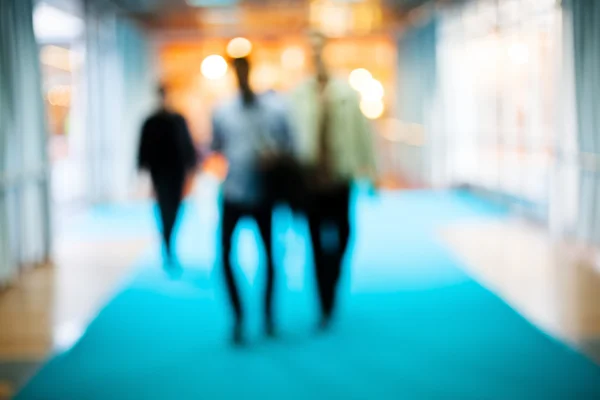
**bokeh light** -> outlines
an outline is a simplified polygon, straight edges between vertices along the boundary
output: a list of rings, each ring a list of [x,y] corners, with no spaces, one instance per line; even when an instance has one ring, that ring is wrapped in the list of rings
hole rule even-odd
[[[385,110],[384,102],[380,100],[372,101],[362,100],[360,104],[360,108],[362,112],[367,118],[372,120],[380,118],[383,114]]]
[[[211,55],[204,59],[201,65],[201,69],[202,75],[208,79],[212,80],[216,80],[221,78],[225,76],[227,72],[228,67],[227,63],[223,57],[219,55]]]
[[[252,49],[252,43],[247,39],[242,37],[238,37],[231,40],[227,46],[227,55],[233,58],[238,58],[247,57],[251,53]]]
[[[303,50],[299,47],[289,47],[284,50],[281,56],[281,62],[283,67],[290,70],[300,69],[304,66],[305,60],[305,56]]]
[[[252,71],[250,78],[252,86],[259,91],[265,91],[273,89],[277,87],[280,80],[280,69],[277,64],[267,63],[258,64]]]
[[[353,89],[357,90],[357,91],[361,92],[365,87],[373,78],[371,73],[367,70],[363,68],[359,68],[352,71],[349,76],[349,83]]]
[[[382,83],[375,79],[371,79],[366,82],[360,91],[363,100],[373,102],[381,100],[383,97],[385,92]]]
[[[70,86],[63,85],[59,85],[51,88],[48,92],[47,97],[48,102],[53,106],[64,107],[69,107],[71,103],[71,90]]]

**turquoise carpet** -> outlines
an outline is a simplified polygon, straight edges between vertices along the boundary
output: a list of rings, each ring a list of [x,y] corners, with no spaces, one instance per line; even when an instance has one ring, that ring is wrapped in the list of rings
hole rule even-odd
[[[316,336],[312,329],[317,316],[313,278],[306,236],[306,224],[281,211],[276,214],[276,241],[280,262],[277,292],[281,339],[267,342],[259,334],[260,291],[264,282],[259,266],[263,255],[255,243],[255,226],[247,220],[237,232],[240,268],[238,276],[246,302],[252,345],[244,349],[231,349],[227,343],[229,320],[219,269],[215,269],[216,202],[186,205],[178,246],[184,270],[182,276],[169,276],[159,269],[158,251],[151,251],[139,261],[134,273],[88,328],[79,342],[68,352],[54,356],[18,395],[17,399],[77,400],[114,399],[480,399],[600,399],[600,368],[582,356],[537,330],[497,297],[464,274],[459,263],[437,238],[437,231],[448,224],[474,218],[503,218],[505,212],[464,193],[413,192],[383,194],[377,200],[358,195],[355,202],[357,231],[341,289],[339,319],[331,333]],[[152,212],[146,204],[125,207],[107,207],[95,210],[79,228],[82,235],[100,235],[114,231],[123,237],[139,235],[152,228]]]

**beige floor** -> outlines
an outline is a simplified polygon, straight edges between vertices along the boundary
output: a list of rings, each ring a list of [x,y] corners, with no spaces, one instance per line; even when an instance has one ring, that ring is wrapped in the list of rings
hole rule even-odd
[[[468,273],[489,289],[501,297],[515,309],[546,332],[588,352],[591,357],[600,362],[600,272],[588,256],[575,246],[553,240],[545,234],[543,230],[518,221],[464,223],[445,229],[441,234],[445,242],[468,268]]]
[[[148,239],[107,242],[89,241],[69,239],[65,241],[59,240],[55,252],[55,267],[49,266],[41,267],[24,273],[15,286],[0,295],[0,377],[0,399],[9,398],[15,384],[1,375],[2,367],[6,370],[12,365],[41,362],[53,351],[68,347],[79,338],[84,329],[130,270],[134,261],[148,244]]]
[[[0,381],[0,399],[9,399],[13,393],[13,389],[12,389],[11,385],[10,385],[6,383],[1,383]]]

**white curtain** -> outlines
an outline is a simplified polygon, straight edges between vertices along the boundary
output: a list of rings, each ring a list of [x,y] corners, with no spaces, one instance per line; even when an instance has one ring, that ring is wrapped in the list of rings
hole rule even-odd
[[[561,52],[557,61],[561,72],[557,83],[559,87],[560,99],[556,104],[556,114],[558,118],[558,126],[555,144],[557,151],[551,175],[549,221],[550,234],[557,239],[572,238],[577,236],[578,222],[579,182],[580,178],[579,168],[577,122],[577,110],[575,96],[574,58],[572,21],[569,12],[562,12],[562,23],[557,33],[557,41],[561,42]]]
[[[560,11],[553,0],[475,0],[441,10],[438,34],[438,94],[442,111],[439,137],[445,138],[446,156],[446,181],[451,184],[468,184],[497,195],[534,218],[545,221],[548,215],[551,188],[550,184],[553,159],[560,147],[557,140],[559,120],[556,103],[560,102],[558,61],[561,44],[560,35],[556,34],[560,27]]]
[[[120,55],[121,74],[123,81],[122,89],[123,93],[121,114],[122,116],[119,128],[120,137],[116,139],[120,142],[116,180],[117,184],[116,191],[118,199],[128,198],[131,194],[131,188],[135,186],[137,175],[136,157],[140,131],[143,122],[156,105],[156,87],[158,83],[156,67],[155,55],[148,39],[146,32],[126,18],[120,17],[117,27],[117,44]]]
[[[563,0],[565,31],[565,38],[572,47],[575,87],[575,98],[577,113],[577,138],[579,154],[576,158],[580,167],[578,223],[577,236],[583,242],[596,245],[600,244],[600,187],[599,182],[600,174],[600,4],[597,0]]]
[[[398,114],[403,123],[419,127],[418,131],[425,137],[415,142],[410,140],[400,142],[397,149],[402,175],[412,183],[423,184],[435,183],[432,178],[432,157],[439,157],[439,137],[434,136],[436,131],[433,124],[436,120],[435,115],[435,102],[437,83],[437,57],[436,50],[437,28],[437,19],[432,15],[418,26],[413,27],[404,32],[398,41],[398,85],[397,90],[399,101],[398,108]]]
[[[48,160],[46,148],[47,139],[45,125],[45,114],[43,104],[38,49],[34,34],[32,17],[33,13],[33,0],[2,0],[0,4],[0,285],[8,283],[18,272],[18,266],[29,266],[46,260],[49,256],[51,245],[48,188]]]
[[[107,202],[126,199],[130,193],[132,182],[135,177],[135,153],[139,132],[143,119],[150,110],[153,103],[154,65],[151,48],[144,31],[125,15],[119,13],[118,9],[107,4],[98,5],[94,2],[86,2],[86,83],[87,115],[86,119],[88,166],[88,192],[93,202]]]

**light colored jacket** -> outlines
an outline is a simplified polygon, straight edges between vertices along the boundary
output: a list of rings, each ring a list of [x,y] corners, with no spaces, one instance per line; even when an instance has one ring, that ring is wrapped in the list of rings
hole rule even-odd
[[[334,176],[339,179],[350,180],[364,178],[375,179],[376,170],[372,131],[370,122],[364,117],[360,109],[358,94],[344,81],[332,78],[325,89],[325,98],[328,103],[329,123],[328,131],[330,136],[331,159]],[[297,150],[301,159],[310,164],[317,163],[322,108],[316,79],[310,79],[294,90],[291,95],[291,102],[295,132],[297,136],[296,141]]]

